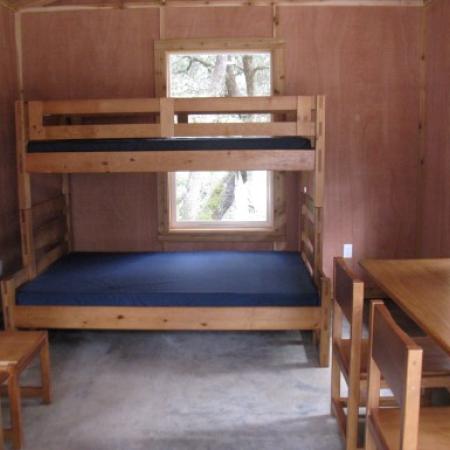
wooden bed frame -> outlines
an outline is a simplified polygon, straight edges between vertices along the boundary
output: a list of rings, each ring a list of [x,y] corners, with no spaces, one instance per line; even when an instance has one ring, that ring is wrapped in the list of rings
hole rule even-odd
[[[18,177],[23,270],[1,281],[4,319],[6,328],[122,329],[131,330],[313,330],[320,347],[320,365],[327,366],[329,359],[329,312],[332,282],[322,273],[322,240],[325,140],[325,98],[321,96],[278,96],[274,97],[230,98],[96,100],[21,102],[16,103]],[[268,170],[302,171],[301,218],[302,230],[299,246],[301,256],[313,279],[321,297],[321,305],[317,307],[134,307],[40,306],[20,306],[15,301],[16,289],[42,272],[72,248],[69,179],[69,173],[150,172],[166,172],[179,170]],[[243,150],[116,152],[26,153],[29,140],[130,138],[187,136],[228,136],[303,136],[311,139],[314,150]],[[270,113],[271,121],[267,123],[240,123],[206,124],[176,123],[175,116],[191,114],[226,113]],[[38,204],[32,204],[30,177],[34,173],[63,174],[61,193],[56,197]]]

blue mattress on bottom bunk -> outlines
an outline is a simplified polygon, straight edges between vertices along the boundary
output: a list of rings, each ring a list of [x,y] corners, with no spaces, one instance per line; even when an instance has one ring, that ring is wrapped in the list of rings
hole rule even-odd
[[[307,270],[298,253],[288,252],[240,252],[234,251],[204,252],[107,253],[73,253],[65,256],[36,278],[23,286],[17,293],[17,305],[109,306],[159,306],[163,307],[178,306],[221,307],[285,306],[318,306],[320,302],[317,291]]]

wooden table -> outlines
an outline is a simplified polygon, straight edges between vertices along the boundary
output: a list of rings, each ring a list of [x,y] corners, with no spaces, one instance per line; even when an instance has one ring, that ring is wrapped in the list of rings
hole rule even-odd
[[[376,284],[387,294],[433,339],[450,355],[450,258],[448,259],[421,259],[399,260],[385,260],[367,259],[362,261],[361,265],[367,272]]]

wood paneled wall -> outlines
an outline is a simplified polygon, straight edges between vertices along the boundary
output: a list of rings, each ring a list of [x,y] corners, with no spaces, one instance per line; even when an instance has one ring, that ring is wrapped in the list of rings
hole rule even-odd
[[[153,95],[153,41],[159,38],[159,13],[157,9],[139,9],[141,10],[73,11],[53,13],[24,14],[22,19],[24,66],[25,98],[34,99],[147,97]],[[72,175],[72,195],[74,242],[76,250],[158,250],[157,233],[156,175],[152,174],[111,174],[107,175]]]
[[[271,7],[166,8],[162,23],[161,34],[167,38],[212,37],[270,37],[275,33],[286,40],[286,93],[324,94],[328,96],[327,113],[327,172],[325,234],[325,268],[330,271],[332,256],[341,253],[343,243],[354,243],[354,258],[382,256],[387,257],[414,256],[417,236],[417,187],[419,144],[419,96],[421,8],[303,7],[280,7],[275,31]],[[160,18],[157,9],[23,13],[24,85],[26,99],[44,99],[90,97],[148,96],[153,94],[153,40],[160,38]],[[156,184],[154,175],[73,175],[73,191],[75,247],[80,250],[97,250],[156,249],[160,247],[156,237]],[[296,193],[299,187],[291,176],[288,222],[290,246],[294,247],[297,229]],[[192,248],[186,243],[181,248]]]
[[[16,188],[16,178],[14,118],[14,102],[18,97],[17,84],[15,50],[14,14],[0,5],[0,258],[4,264],[5,272],[12,271],[20,265],[20,236]]]
[[[435,0],[426,8],[426,23],[427,35],[425,52],[427,64],[426,79],[426,92],[427,96],[426,111],[426,142],[424,155],[422,181],[423,195],[422,199],[421,246],[421,255],[425,257],[450,257],[450,2],[446,0]]]
[[[300,91],[324,93],[327,97],[327,154],[324,255],[325,267],[329,270],[333,256],[341,254],[343,243],[352,243],[354,259],[359,260],[364,257],[411,257],[415,255],[417,178],[419,143],[419,74],[421,9],[379,8],[368,10],[364,8],[318,7],[292,8],[281,8],[280,17],[280,36],[287,41],[287,67],[286,86],[288,94]]]

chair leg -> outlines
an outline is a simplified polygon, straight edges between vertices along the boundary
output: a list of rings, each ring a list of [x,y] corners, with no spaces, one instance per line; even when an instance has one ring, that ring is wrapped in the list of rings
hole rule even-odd
[[[21,448],[23,443],[23,431],[21,409],[21,396],[19,382],[19,375],[14,367],[9,370],[8,390],[9,396],[11,420],[11,427],[12,443],[14,450],[17,450]]]
[[[42,398],[44,403],[47,404],[51,403],[51,381],[50,358],[49,347],[48,343],[48,339],[46,339],[40,350],[40,367],[41,371],[42,391]]]
[[[338,363],[334,354],[332,356],[331,379],[331,399],[337,401],[340,399],[341,393],[341,382],[340,384],[341,378],[340,371]],[[331,404],[331,415],[335,416],[334,406],[333,408],[333,401]]]
[[[315,346],[319,345],[320,339],[320,330],[313,330],[312,333],[312,344]]]
[[[319,346],[319,362],[321,367],[329,367],[330,351],[330,336],[329,329],[328,325],[324,324],[320,331]]]
[[[373,437],[367,426],[366,425],[365,436],[365,441],[364,450],[377,450],[377,447]]]
[[[321,309],[321,321],[319,330],[319,362],[321,367],[328,367],[330,362],[330,331],[331,293],[331,288],[328,282],[324,279],[322,280],[321,297],[322,304]]]
[[[359,408],[359,402],[352,398],[354,394],[350,394],[348,404],[347,415],[346,438],[346,450],[356,450],[358,447],[358,430]]]
[[[0,409],[0,450],[4,450],[4,439],[3,424],[2,415],[1,406]]]

